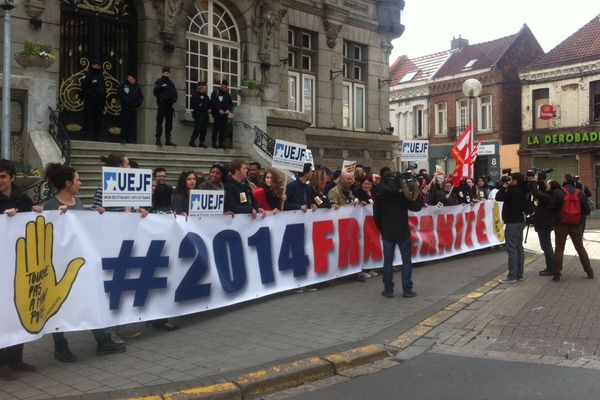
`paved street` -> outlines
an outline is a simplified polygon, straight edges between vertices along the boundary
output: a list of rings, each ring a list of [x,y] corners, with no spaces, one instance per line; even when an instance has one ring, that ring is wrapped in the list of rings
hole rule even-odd
[[[295,293],[291,292],[221,310],[179,318],[177,322],[183,328],[174,332],[158,332],[146,327],[143,336],[129,340],[127,353],[101,357],[95,356],[95,341],[89,332],[68,333],[67,337],[79,361],[71,365],[54,361],[51,337],[47,336],[36,342],[26,344],[24,359],[38,367],[39,373],[22,374],[17,382],[2,382],[0,387],[1,400],[24,399],[44,399],[58,396],[103,395],[115,391],[114,398],[123,397],[124,390],[149,387],[148,392],[169,391],[218,381],[232,373],[296,356],[346,347],[367,340],[389,340],[421,319],[463,296],[467,292],[496,276],[503,268],[505,260],[504,251],[490,249],[434,263],[427,263],[414,269],[414,282],[418,297],[411,299],[396,298],[386,299],[380,295],[382,287],[380,275],[364,283],[351,280],[336,282],[316,292]],[[399,282],[401,276],[397,273],[394,278]]]

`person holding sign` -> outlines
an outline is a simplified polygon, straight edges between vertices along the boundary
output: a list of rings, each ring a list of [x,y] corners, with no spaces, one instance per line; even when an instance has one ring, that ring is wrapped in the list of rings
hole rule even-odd
[[[315,207],[312,209],[319,208],[328,209],[332,207],[326,192],[326,186],[328,182],[327,173],[323,168],[314,172],[310,182],[311,190],[311,196],[312,203]],[[335,205],[334,208],[338,208],[340,206]]]
[[[311,206],[311,189],[308,183],[311,179],[313,174],[312,168],[312,164],[308,163],[304,163],[303,171],[298,173],[297,179],[291,182],[287,186],[287,199],[285,203],[285,210],[301,210],[305,213]]]
[[[341,174],[337,184],[334,188],[330,190],[328,194],[331,205],[336,204],[339,206],[344,206],[354,204],[355,200],[355,197],[351,190],[352,186],[354,183],[353,173],[345,171],[344,170]]]
[[[182,172],[179,177],[178,182],[175,189],[173,194],[172,205],[174,210],[176,214],[185,215],[189,215],[189,206],[190,190],[197,189],[197,178],[195,172],[191,170],[187,170]]]
[[[225,197],[224,212],[231,212],[234,214],[251,214],[252,218],[256,218],[257,213],[264,213],[264,210],[258,206],[252,194],[252,190],[247,180],[248,167],[245,161],[239,160],[233,160],[230,164],[229,170],[231,175],[224,185],[225,193]]]

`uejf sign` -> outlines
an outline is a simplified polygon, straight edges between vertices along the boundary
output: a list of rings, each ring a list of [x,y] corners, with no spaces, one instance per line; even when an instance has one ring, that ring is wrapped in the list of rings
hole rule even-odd
[[[102,207],[136,207],[151,206],[152,202],[152,171],[147,169],[117,168],[109,167],[102,167]]]
[[[412,161],[426,161],[428,158],[428,152],[429,144],[428,140],[403,140],[402,145],[402,150],[401,159],[403,162]]]

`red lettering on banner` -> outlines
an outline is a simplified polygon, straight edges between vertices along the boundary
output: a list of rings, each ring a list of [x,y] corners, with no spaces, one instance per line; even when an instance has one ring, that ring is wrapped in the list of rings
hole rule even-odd
[[[434,254],[436,253],[436,239],[434,229],[434,223],[433,216],[427,215],[421,216],[420,223],[421,226],[419,232],[421,239],[421,244],[420,255],[424,256]]]
[[[469,247],[473,247],[472,235],[473,227],[473,223],[475,219],[475,214],[473,211],[465,212],[466,228],[465,241],[465,245]]]
[[[328,271],[328,254],[336,248],[332,239],[327,236],[334,231],[334,224],[332,220],[317,221],[313,223],[313,231],[312,236],[314,256],[314,268],[316,273],[323,273]]]
[[[339,251],[338,266],[340,269],[345,268],[349,265],[357,265],[360,261],[360,252],[359,237],[360,235],[358,222],[353,218],[347,218],[343,219],[340,219],[338,223],[339,237]]]
[[[456,216],[455,230],[456,234],[454,245],[455,250],[460,250],[462,246],[462,238],[463,230],[464,226],[463,215],[459,213]]]
[[[480,206],[477,212],[476,229],[476,234],[479,244],[485,244],[489,242],[486,232],[485,215],[485,208],[484,204],[480,204]]]
[[[376,261],[380,261],[383,257],[382,252],[382,245],[379,231],[377,227],[373,216],[366,216],[363,227],[363,239],[364,243],[363,260],[366,262],[370,260]]]
[[[412,252],[412,256],[416,256],[418,248],[419,242],[419,238],[417,232],[416,232],[419,224],[418,217],[414,216],[409,216],[408,218],[408,222],[410,231],[412,247],[411,252]]]
[[[452,249],[453,238],[453,234],[454,214],[449,214],[447,215],[438,215],[437,224],[438,248],[440,253],[446,252],[450,252]]]

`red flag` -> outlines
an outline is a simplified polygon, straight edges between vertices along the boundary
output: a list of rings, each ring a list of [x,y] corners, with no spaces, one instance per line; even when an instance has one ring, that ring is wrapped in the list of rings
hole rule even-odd
[[[472,126],[469,124],[451,149],[451,153],[456,162],[457,165],[450,178],[454,185],[458,187],[462,178],[470,177],[471,173],[471,167],[472,163],[471,158],[471,146]]]
[[[468,162],[472,165],[475,161],[478,155],[482,140],[479,137],[479,140],[477,144],[473,149],[470,155],[469,156]]]

